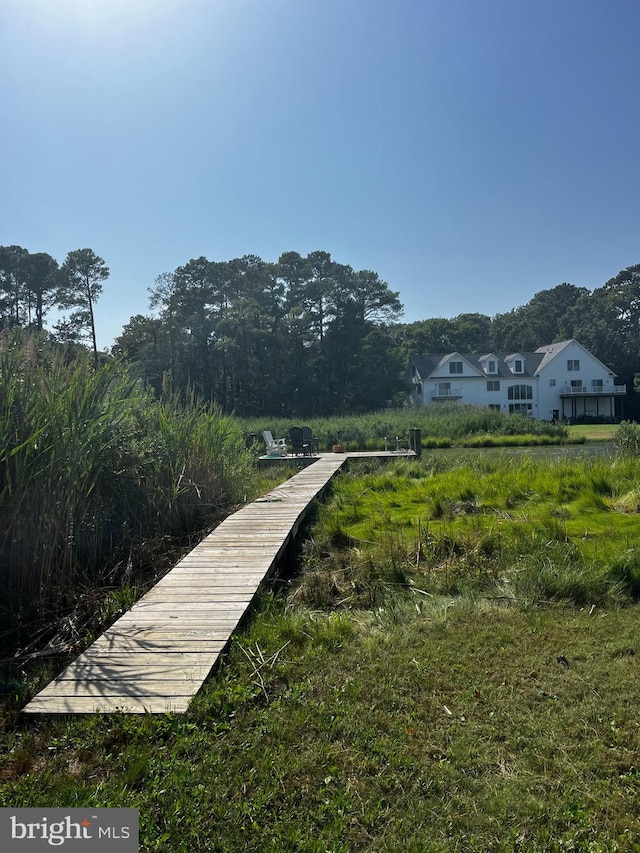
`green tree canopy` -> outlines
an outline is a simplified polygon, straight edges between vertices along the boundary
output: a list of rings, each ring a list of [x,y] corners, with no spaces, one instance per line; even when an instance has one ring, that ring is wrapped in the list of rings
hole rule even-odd
[[[95,326],[94,305],[102,291],[102,282],[108,278],[109,270],[103,259],[96,255],[89,247],[69,252],[60,271],[61,281],[58,299],[58,306],[63,309],[75,309],[69,317],[65,327],[59,326],[59,330],[66,328],[69,334],[81,335],[84,330],[90,335],[94,357],[94,364],[98,364],[98,355]]]

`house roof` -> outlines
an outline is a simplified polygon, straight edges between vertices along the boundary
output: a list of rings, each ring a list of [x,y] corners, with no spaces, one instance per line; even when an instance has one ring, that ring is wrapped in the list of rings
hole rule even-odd
[[[535,353],[542,353],[543,357],[539,367],[539,369],[544,367],[564,349],[573,342],[573,339],[569,339],[564,341],[542,346],[537,349]]]
[[[410,364],[414,364],[422,379],[427,379],[434,371],[438,367],[453,357],[459,357],[465,360],[483,376],[498,377],[532,377],[538,374],[557,356],[571,344],[576,344],[585,352],[601,364],[612,376],[616,375],[610,369],[591,354],[584,346],[574,339],[541,346],[534,352],[505,353],[493,352],[488,354],[484,353],[464,353],[456,352],[421,355],[411,355]],[[515,358],[521,358],[523,362],[523,373],[514,374],[509,368],[507,364]],[[497,372],[489,374],[485,373],[484,366],[488,358],[495,358],[497,362]]]
[[[436,369],[454,355],[458,355],[472,366],[477,369],[479,375],[494,377],[533,377],[540,367],[545,355],[539,352],[521,353],[515,355],[523,359],[523,373],[514,374],[507,365],[506,359],[511,358],[514,354],[495,352],[491,354],[497,362],[497,372],[489,374],[485,373],[484,366],[486,359],[486,354],[480,353],[443,353],[423,355],[412,355],[410,362],[415,365],[422,379],[428,378]]]

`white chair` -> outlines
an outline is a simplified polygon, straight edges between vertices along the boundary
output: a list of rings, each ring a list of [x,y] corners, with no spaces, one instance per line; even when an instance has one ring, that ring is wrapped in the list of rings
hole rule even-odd
[[[285,438],[278,439],[274,439],[271,432],[267,430],[263,431],[263,436],[266,446],[266,450],[267,456],[287,457],[287,446]]]

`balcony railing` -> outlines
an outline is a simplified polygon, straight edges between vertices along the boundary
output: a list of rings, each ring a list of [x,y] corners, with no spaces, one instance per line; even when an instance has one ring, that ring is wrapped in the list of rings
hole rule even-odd
[[[457,385],[450,388],[440,388],[430,391],[425,391],[425,396],[429,396],[433,400],[442,401],[462,399],[463,393],[462,385]]]
[[[603,396],[618,395],[622,395],[626,394],[626,385],[604,385],[600,386],[590,385],[591,386],[582,385],[580,386],[565,386],[560,389],[560,396],[589,395],[598,395]]]

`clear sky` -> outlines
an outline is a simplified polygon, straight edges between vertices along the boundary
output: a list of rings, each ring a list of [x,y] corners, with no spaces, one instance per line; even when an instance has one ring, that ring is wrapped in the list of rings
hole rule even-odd
[[[201,255],[220,261],[251,253],[273,261],[284,251],[326,250],[339,262],[376,271],[401,296],[407,321],[472,311],[494,315],[525,303],[537,292],[565,281],[592,289],[640,259],[640,2],[636,0],[0,0],[0,243],[49,253],[62,262],[68,251],[90,246],[112,270],[97,308],[99,347],[108,347],[132,314],[149,313],[147,289],[158,275]]]

